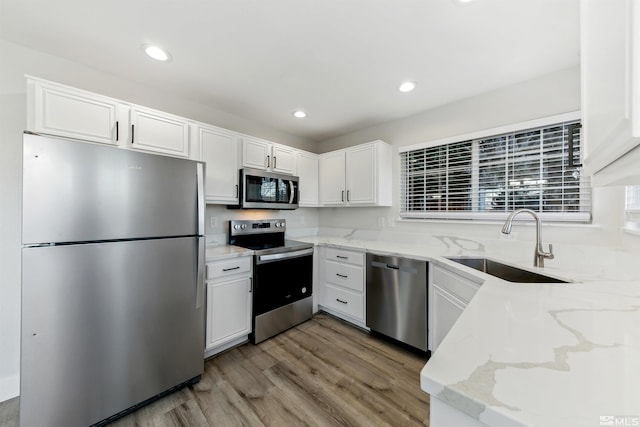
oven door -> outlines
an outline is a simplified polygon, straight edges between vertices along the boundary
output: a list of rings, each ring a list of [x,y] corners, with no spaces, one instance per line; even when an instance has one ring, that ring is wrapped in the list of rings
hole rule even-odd
[[[269,209],[296,209],[298,206],[298,177],[267,172],[255,169],[251,169],[245,168],[240,171],[241,193],[241,207],[246,208]]]
[[[288,252],[276,253],[255,256],[253,308],[254,317],[302,299],[312,295],[313,247]]]

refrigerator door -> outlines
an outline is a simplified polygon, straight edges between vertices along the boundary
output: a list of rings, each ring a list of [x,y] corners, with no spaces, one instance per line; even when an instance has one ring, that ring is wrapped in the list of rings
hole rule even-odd
[[[204,310],[201,303],[202,283],[197,283],[197,268],[200,237],[166,239],[23,248],[22,329],[20,423],[22,427],[45,426],[87,426],[102,420],[203,373],[204,333]]]
[[[203,164],[194,161],[144,153],[53,137],[25,134],[23,160],[23,244],[28,245],[55,242],[74,242],[170,236],[201,235],[202,231],[198,218],[198,196],[203,191],[198,186],[198,168],[202,169]]]

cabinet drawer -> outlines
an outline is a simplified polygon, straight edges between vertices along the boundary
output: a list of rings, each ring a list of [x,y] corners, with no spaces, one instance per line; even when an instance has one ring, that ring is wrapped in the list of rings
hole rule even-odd
[[[327,248],[326,253],[326,259],[339,262],[362,266],[364,265],[364,253],[354,252],[350,251],[331,248]]]
[[[434,265],[433,270],[433,283],[446,291],[466,304],[470,301],[480,287],[480,284],[472,281],[450,271]]]
[[[207,273],[206,278],[209,279],[221,278],[244,273],[249,274],[251,270],[251,263],[252,257],[241,257],[213,262],[207,264]]]
[[[325,260],[325,281],[359,292],[363,292],[364,288],[364,268],[358,266],[339,263],[328,260]]]
[[[358,319],[364,320],[364,296],[361,294],[342,289],[329,284],[325,284],[324,295],[324,305],[331,308]]]

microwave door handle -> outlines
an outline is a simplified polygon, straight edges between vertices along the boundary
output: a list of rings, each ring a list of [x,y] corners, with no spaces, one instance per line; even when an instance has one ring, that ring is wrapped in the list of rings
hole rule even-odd
[[[289,201],[289,204],[293,204],[295,196],[295,187],[293,181],[289,181],[289,182],[291,193]]]

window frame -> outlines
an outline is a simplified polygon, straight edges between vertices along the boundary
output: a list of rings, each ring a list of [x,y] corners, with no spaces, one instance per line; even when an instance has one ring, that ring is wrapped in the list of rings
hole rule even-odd
[[[405,146],[399,148],[399,155],[408,152],[468,141],[472,141],[472,150],[477,150],[479,145],[474,141],[516,133],[526,132],[531,129],[548,127],[574,121],[581,121],[581,115],[580,111],[566,113],[542,118],[479,131],[466,134]],[[458,220],[481,221],[504,221],[511,212],[477,211],[477,205],[472,206],[471,210],[461,211],[416,211],[402,212],[406,200],[404,200],[403,179],[406,177],[404,167],[401,159],[400,172],[400,220]],[[591,223],[592,211],[591,186],[587,177],[587,182],[580,185],[580,194],[585,190],[589,191],[587,206],[587,212],[537,212],[541,218],[548,221],[559,222]],[[473,186],[476,187],[478,183],[478,158],[474,157],[472,164]],[[584,141],[581,141],[580,156],[584,158]]]

